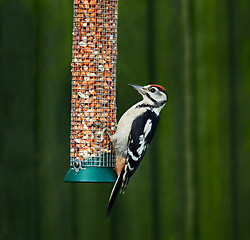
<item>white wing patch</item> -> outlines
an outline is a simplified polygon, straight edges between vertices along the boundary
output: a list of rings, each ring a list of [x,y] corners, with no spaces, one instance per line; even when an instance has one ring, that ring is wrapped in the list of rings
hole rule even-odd
[[[150,131],[151,131],[152,127],[152,120],[150,119],[148,119],[145,125],[144,132],[144,139],[145,139]]]
[[[143,134],[139,136],[139,142],[140,146],[137,150],[138,155],[140,156],[143,152],[145,148],[145,140],[147,136],[151,130],[152,126],[152,121],[149,119],[148,119],[145,125],[144,132]]]
[[[134,161],[138,161],[139,157],[134,156],[133,152],[129,149],[128,148],[128,153]]]
[[[144,140],[144,134],[143,134],[139,136],[139,143],[140,145],[143,144]]]

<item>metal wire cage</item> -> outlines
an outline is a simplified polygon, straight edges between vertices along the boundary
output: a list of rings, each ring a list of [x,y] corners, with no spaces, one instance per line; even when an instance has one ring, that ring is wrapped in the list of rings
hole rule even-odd
[[[69,182],[114,182],[116,178],[114,170],[114,158],[111,143],[108,137],[96,124],[99,120],[106,126],[111,133],[114,133],[116,125],[116,67],[117,45],[117,14],[118,0],[74,0],[73,32],[72,59],[72,87],[71,110],[70,156],[70,169],[65,177],[64,181]]]

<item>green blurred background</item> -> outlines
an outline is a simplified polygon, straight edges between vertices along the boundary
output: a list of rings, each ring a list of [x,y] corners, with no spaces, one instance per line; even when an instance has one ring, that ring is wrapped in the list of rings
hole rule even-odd
[[[161,240],[247,240],[250,236],[250,74],[250,0],[192,0],[119,0],[118,56],[117,73],[117,95],[118,117],[141,97],[126,84],[131,83],[145,85],[151,83],[163,85],[168,91],[169,101],[162,113],[157,133],[142,164],[130,183],[125,195],[119,196],[109,220],[105,221],[105,210],[112,184],[70,184],[62,182],[69,168],[70,95],[71,87],[72,0],[0,0],[0,80],[0,142],[0,239],[31,240],[94,240],[98,239]]]

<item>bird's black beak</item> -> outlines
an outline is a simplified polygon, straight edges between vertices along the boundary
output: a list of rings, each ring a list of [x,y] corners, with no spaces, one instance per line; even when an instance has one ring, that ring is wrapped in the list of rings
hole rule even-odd
[[[140,94],[144,95],[145,94],[145,90],[143,86],[136,85],[132,84],[127,84],[137,90]]]

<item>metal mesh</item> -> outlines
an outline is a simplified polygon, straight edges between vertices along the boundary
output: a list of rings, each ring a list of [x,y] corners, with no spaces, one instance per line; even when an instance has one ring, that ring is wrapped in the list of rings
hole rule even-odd
[[[81,161],[81,166],[113,167],[114,163],[110,141],[100,128],[94,125],[100,119],[112,134],[114,133],[116,125],[116,70],[117,42],[117,0],[108,1],[102,0],[74,0],[73,40],[72,55],[72,90],[71,113],[70,157],[72,166],[75,161]]]

